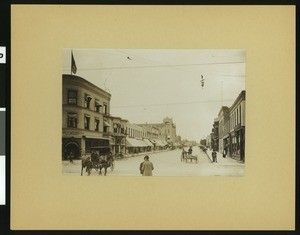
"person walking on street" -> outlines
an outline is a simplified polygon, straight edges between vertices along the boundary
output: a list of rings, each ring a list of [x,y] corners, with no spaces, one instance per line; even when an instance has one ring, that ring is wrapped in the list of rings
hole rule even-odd
[[[223,158],[225,158],[227,153],[226,149],[224,147],[223,152]]]
[[[141,172],[143,176],[152,176],[152,171],[154,170],[153,163],[149,161],[149,156],[146,155],[144,158],[145,161],[142,163],[140,164],[142,165],[141,168]]]
[[[217,164],[217,154],[215,150],[213,150],[212,154],[213,162],[216,162]]]

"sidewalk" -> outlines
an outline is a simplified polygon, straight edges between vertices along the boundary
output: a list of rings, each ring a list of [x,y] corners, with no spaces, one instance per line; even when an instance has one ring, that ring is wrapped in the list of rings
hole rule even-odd
[[[235,159],[234,159],[227,155],[224,159],[221,152],[216,152],[217,154],[217,163],[223,165],[239,165],[244,164],[244,163]],[[207,149],[206,153],[209,158],[210,158],[210,159],[212,163],[212,150]]]

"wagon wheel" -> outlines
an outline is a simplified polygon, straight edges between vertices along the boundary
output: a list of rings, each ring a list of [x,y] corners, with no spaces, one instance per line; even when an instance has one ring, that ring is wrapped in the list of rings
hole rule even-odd
[[[113,160],[110,165],[110,170],[113,171],[115,166],[115,162]]]

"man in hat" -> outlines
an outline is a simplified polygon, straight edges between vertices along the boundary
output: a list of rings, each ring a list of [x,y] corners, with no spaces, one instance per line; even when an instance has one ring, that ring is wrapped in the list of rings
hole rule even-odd
[[[154,170],[153,163],[149,161],[149,156],[146,155],[144,158],[145,161],[142,163],[141,164],[141,172],[143,176],[152,176],[152,171]]]

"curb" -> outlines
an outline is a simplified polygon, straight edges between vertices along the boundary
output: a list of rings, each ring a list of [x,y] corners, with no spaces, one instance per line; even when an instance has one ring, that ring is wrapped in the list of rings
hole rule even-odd
[[[129,158],[143,155],[147,155],[163,152],[172,151],[174,150],[162,150],[158,151],[146,152],[134,154],[129,154],[125,155],[124,154],[125,158]]]

